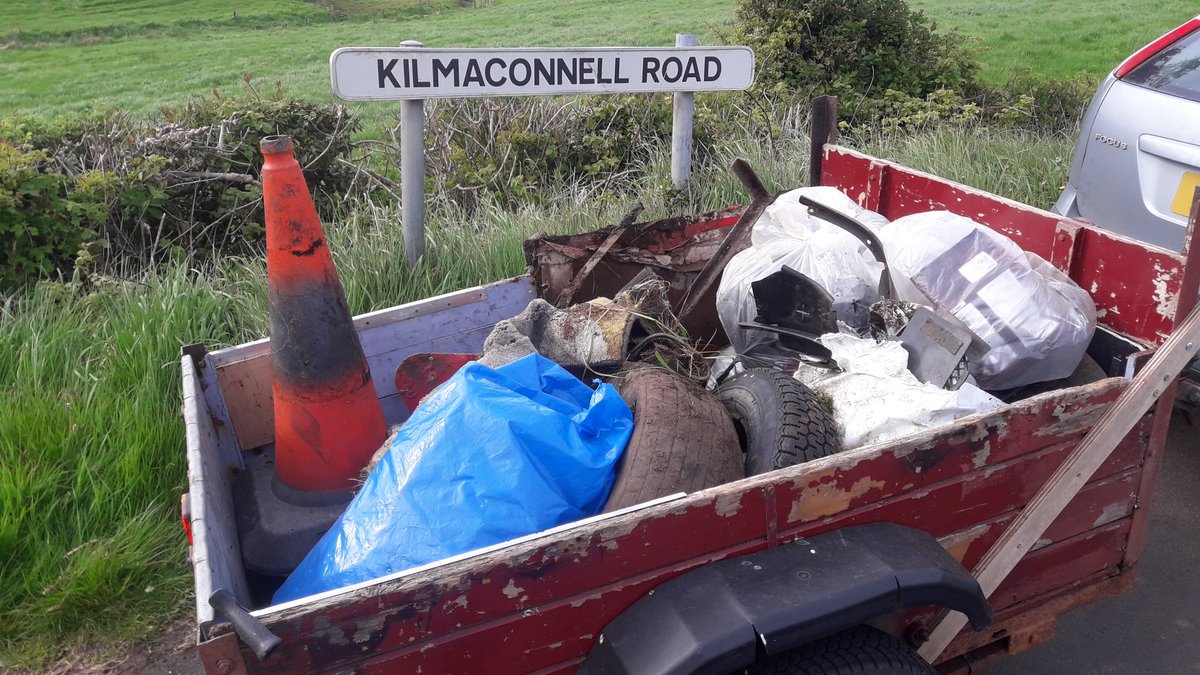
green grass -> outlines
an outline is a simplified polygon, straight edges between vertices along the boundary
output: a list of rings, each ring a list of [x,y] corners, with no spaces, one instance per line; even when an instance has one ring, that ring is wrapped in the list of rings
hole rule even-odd
[[[85,45],[67,36],[37,45],[12,47],[0,53],[0,115],[18,112],[54,114],[83,109],[95,103],[145,113],[220,89],[241,88],[241,74],[248,71],[258,83],[280,82],[290,95],[316,99],[331,99],[327,61],[332,50],[346,46],[390,46],[406,39],[419,39],[428,46],[456,47],[511,46],[673,45],[675,32],[700,32],[702,42],[715,43],[711,28],[733,20],[729,0],[613,0],[600,5],[591,0],[494,0],[477,9],[408,0],[409,16],[395,8],[378,10],[383,0],[349,6],[356,13],[338,20],[328,12],[297,12],[295,6],[315,7],[300,0],[269,0],[248,26],[241,19],[207,18],[214,12],[185,10],[170,24],[173,8],[189,6],[172,0],[142,0],[155,19],[150,28]],[[229,17],[226,8],[240,4],[227,0],[205,0],[201,8],[220,8],[217,17]],[[20,14],[32,15],[39,4],[34,0],[10,0]],[[51,25],[64,36],[74,29],[64,20]]]
[[[181,341],[202,325],[216,340],[234,338],[227,298],[193,281],[182,267],[85,295],[65,285],[44,284],[29,297],[8,301],[0,315],[0,463],[0,659],[0,670],[16,648],[19,662],[51,657],[65,636],[84,641],[114,633],[123,637],[151,627],[146,621],[179,608],[189,597],[181,563],[180,530],[172,526],[185,469],[179,435],[176,358]]]
[[[611,0],[487,0],[480,8],[461,8],[451,0],[348,0],[317,3],[301,0],[10,0],[4,4],[0,43],[0,115],[18,112],[56,114],[79,110],[95,103],[145,113],[218,90],[240,89],[242,72],[249,72],[259,84],[279,82],[294,96],[329,99],[327,59],[336,47],[393,45],[404,39],[418,39],[431,46],[671,45],[675,32],[699,32],[702,43],[717,43],[716,33],[732,24],[733,0]],[[1195,14],[1195,5],[1185,0],[1165,0],[1150,11],[1126,0],[1013,0],[1003,3],[980,3],[969,0],[911,0],[943,29],[956,28],[974,40],[987,80],[998,83],[1025,72],[1057,77],[1084,74],[1099,78],[1132,51]]]
[[[1018,73],[1031,73],[1056,78],[1085,75],[1100,79],[1127,56],[1150,41],[1200,13],[1195,2],[1188,0],[1164,0],[1155,3],[1133,2],[1126,0],[1011,0],[984,2],[977,0],[908,0],[911,6],[922,11],[937,23],[940,30],[958,29],[960,33],[970,37],[982,64],[984,78],[994,83],[1002,83]]]
[[[0,34],[0,42],[14,42],[17,47],[35,47],[50,44],[72,43],[83,44],[160,32],[205,26],[240,29],[331,21],[333,17],[330,11],[315,4],[290,0],[194,0],[185,3],[167,2],[160,0],[47,0],[43,2],[14,2],[5,4],[6,22]]]

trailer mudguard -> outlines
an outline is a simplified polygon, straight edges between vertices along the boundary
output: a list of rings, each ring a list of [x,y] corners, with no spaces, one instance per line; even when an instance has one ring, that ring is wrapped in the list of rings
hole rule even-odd
[[[727,674],[753,664],[760,648],[770,656],[905,608],[933,605],[965,613],[977,631],[992,621],[992,612],[977,582],[928,533],[889,523],[877,523],[840,529],[748,555],[712,563],[661,584],[608,624],[581,666],[580,673],[656,675],[704,673]]]

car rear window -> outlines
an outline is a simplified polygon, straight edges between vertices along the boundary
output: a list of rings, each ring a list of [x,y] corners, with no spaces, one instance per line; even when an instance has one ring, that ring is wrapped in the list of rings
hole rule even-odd
[[[1168,94],[1195,101],[1200,101],[1200,29],[1182,38],[1148,60],[1125,76],[1124,81]]]

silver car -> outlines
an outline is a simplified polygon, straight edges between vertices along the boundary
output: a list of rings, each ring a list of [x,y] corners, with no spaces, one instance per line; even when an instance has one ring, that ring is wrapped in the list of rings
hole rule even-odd
[[[1086,111],[1070,172],[1070,179],[1053,210],[1060,214],[1084,218],[1103,228],[1175,251],[1181,249],[1194,190],[1200,185],[1200,15],[1134,53],[1107,76]]]

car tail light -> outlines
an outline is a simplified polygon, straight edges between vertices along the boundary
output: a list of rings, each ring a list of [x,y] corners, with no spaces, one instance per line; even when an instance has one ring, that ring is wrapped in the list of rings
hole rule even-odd
[[[1132,55],[1119,65],[1114,72],[1115,77],[1121,78],[1177,41],[1200,27],[1200,15],[1157,39]]]

